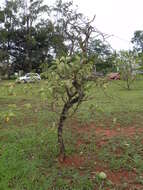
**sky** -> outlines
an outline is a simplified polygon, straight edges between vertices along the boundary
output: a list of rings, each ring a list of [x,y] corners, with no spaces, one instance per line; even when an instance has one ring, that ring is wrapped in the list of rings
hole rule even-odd
[[[113,36],[108,39],[108,40],[113,48],[118,50],[125,49],[131,49],[132,45],[130,41],[134,34],[135,29],[136,30],[143,30],[143,9],[142,11],[143,5],[143,0],[73,0],[74,4],[78,5],[80,11],[84,13],[87,16],[91,18],[95,15],[96,15],[95,24],[98,29],[102,32]]]

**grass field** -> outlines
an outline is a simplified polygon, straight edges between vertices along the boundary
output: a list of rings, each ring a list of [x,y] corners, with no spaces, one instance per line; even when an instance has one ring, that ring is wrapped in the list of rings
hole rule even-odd
[[[143,189],[143,80],[137,80],[130,91],[125,90],[121,81],[115,81],[111,82],[105,91],[95,86],[89,93],[96,97],[88,102],[84,102],[77,113],[65,123],[64,130],[64,139],[66,147],[66,151],[67,157],[62,164],[58,159],[57,135],[56,124],[58,119],[58,115],[52,112],[50,106],[44,98],[41,98],[40,89],[45,88],[48,81],[43,81],[37,84],[15,84],[11,81],[0,81],[0,190],[139,190]],[[106,172],[107,178],[103,180],[99,178],[99,172]]]

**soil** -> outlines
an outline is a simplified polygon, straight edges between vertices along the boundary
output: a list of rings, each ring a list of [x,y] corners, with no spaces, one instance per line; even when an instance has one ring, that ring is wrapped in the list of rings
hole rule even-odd
[[[84,162],[84,157],[83,157],[79,155],[74,155],[66,157],[62,162],[60,158],[59,161],[61,166],[72,167],[78,168],[82,166]]]
[[[106,144],[112,138],[118,136],[123,136],[132,138],[133,136],[143,132],[143,128],[138,128],[134,126],[123,127],[118,124],[116,126],[108,128],[97,126],[93,123],[87,125],[83,125],[81,126],[76,122],[74,122],[72,128],[70,127],[72,130],[72,132],[78,136],[76,145],[78,150],[79,146],[83,144],[89,144],[90,142],[90,137],[94,136],[98,137],[97,142],[97,147],[100,148]],[[124,170],[112,171],[106,164],[100,163],[100,161],[94,160],[95,164],[96,163],[94,167],[91,167],[91,178],[93,177],[93,173],[95,174],[94,175],[98,172],[104,171],[107,175],[108,180],[110,180],[115,186],[119,186],[127,183],[128,187],[124,189],[129,190],[136,190],[143,189],[143,186],[139,184],[136,184],[135,180],[137,176],[136,171],[130,171]],[[79,153],[79,154],[74,155],[66,157],[66,158],[63,162],[59,162],[61,166],[69,167],[73,167],[79,169],[83,167],[84,169],[85,164],[89,162],[89,157]],[[86,134],[88,138],[84,139],[83,136],[84,135]],[[123,151],[118,149],[117,154],[121,152]]]
[[[119,125],[113,127],[115,128],[105,128],[97,126],[94,124],[89,124],[91,125],[87,125],[80,127],[74,126],[74,131],[76,127],[76,129],[79,134],[84,132],[85,133],[89,135],[95,133],[95,135],[105,136],[105,137],[109,139],[118,135],[123,136],[127,136],[131,137],[132,136],[140,133],[143,132],[143,128],[130,127],[131,126],[127,127],[122,127]]]

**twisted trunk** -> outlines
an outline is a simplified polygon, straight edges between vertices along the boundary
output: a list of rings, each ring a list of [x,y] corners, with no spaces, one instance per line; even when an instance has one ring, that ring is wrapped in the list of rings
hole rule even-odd
[[[62,162],[65,158],[65,147],[63,139],[63,129],[64,121],[66,120],[68,111],[70,107],[69,106],[68,104],[65,104],[61,114],[58,126],[58,141],[60,153],[60,158]]]
[[[71,97],[67,103],[65,103],[63,109],[61,113],[60,118],[58,125],[58,137],[59,153],[60,161],[64,161],[65,157],[65,147],[63,137],[63,129],[64,123],[67,118],[68,112],[70,109],[71,107],[72,109],[73,105],[78,103],[81,102],[84,96],[84,94],[80,94],[80,95],[74,98]]]

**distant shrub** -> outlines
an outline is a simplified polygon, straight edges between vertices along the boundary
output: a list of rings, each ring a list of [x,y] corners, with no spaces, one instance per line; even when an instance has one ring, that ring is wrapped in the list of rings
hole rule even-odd
[[[11,75],[10,78],[10,80],[16,80],[17,78],[17,76],[13,75]]]
[[[41,79],[45,79],[44,80],[48,79],[48,73],[46,72],[44,72],[40,74]]]

